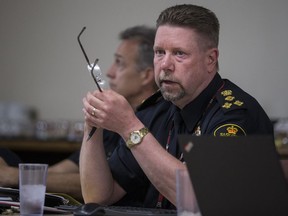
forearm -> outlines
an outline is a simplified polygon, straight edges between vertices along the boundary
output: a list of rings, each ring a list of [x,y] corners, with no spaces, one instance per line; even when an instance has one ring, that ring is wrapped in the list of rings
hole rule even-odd
[[[81,191],[80,178],[80,174],[78,173],[53,173],[49,172],[47,178],[47,187],[46,191],[48,192],[55,193],[64,193],[69,195],[76,199],[76,200],[81,201],[83,200]]]
[[[132,153],[147,176],[152,183],[162,195],[166,197],[170,202],[176,205],[176,169],[186,169],[186,166],[180,161],[168,153],[166,151],[157,141],[151,134],[147,134],[144,138],[141,144],[136,146],[131,149]]]
[[[132,153],[147,176],[151,182],[157,189],[163,195],[170,201],[176,206],[176,169],[186,169],[186,167],[181,161],[177,159],[166,151],[158,142],[151,133],[148,133],[143,139],[141,144],[135,146],[130,149]],[[132,126],[129,130],[131,131],[138,130],[145,126],[138,120],[134,120]],[[122,135],[123,139],[127,140],[129,135],[125,131]]]
[[[11,167],[7,165],[3,166],[1,164],[0,171],[0,186],[3,187],[7,187],[18,188],[19,186],[19,172],[18,168],[14,167]]]
[[[186,169],[186,166],[179,160],[167,152],[158,142],[151,133],[148,133],[143,139],[141,144],[132,147],[131,151],[140,166],[153,185],[157,188],[157,190],[171,202],[176,206],[176,169]],[[121,125],[117,128],[119,133],[125,141],[128,139],[129,135],[132,131],[138,130],[144,127],[143,123],[134,115],[128,117],[129,122],[123,121]]]
[[[113,193],[113,179],[109,168],[104,149],[103,142],[103,130],[98,128],[92,138],[88,142],[86,140],[89,130],[85,130],[84,137],[81,149],[80,158],[80,175],[82,191],[83,197],[85,202],[95,202],[101,204],[110,204],[109,201]]]

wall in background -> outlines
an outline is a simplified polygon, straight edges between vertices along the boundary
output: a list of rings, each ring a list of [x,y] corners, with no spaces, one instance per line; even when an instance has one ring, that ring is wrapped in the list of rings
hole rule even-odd
[[[16,101],[35,108],[39,111],[39,117],[43,119],[63,119],[78,120],[83,118],[82,109],[82,99],[87,92],[96,88],[87,69],[85,60],[77,43],[77,36],[83,26],[87,27],[82,39],[84,45],[91,60],[98,57],[103,73],[108,69],[113,59],[113,55],[118,43],[117,34],[124,28],[140,24],[155,25],[155,21],[161,11],[169,6],[182,3],[195,3],[207,7],[215,12],[221,23],[220,40],[220,74],[224,77],[229,78],[255,97],[262,105],[271,118],[288,117],[288,71],[287,44],[288,32],[288,1],[284,0],[242,0],[238,1],[222,0],[189,1],[171,0],[81,0],[0,0],[0,101]]]

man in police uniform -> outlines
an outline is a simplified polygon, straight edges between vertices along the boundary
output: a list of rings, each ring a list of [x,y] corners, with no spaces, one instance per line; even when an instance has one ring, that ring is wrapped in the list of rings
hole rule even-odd
[[[85,137],[93,126],[98,128],[95,134],[89,141],[83,140],[80,158],[80,171],[82,191],[85,202],[93,202],[110,205],[115,203],[127,194],[131,195],[146,207],[176,208],[176,191],[175,174],[177,169],[186,169],[177,142],[177,134],[183,133],[199,135],[206,134],[218,136],[233,136],[257,134],[273,134],[273,127],[267,115],[255,99],[227,79],[222,79],[218,73],[218,45],[219,25],[218,20],[214,13],[205,8],[193,5],[178,5],[166,9],[160,15],[157,21],[157,29],[154,46],[154,56],[155,80],[161,91],[145,102],[140,108],[136,115],[124,98],[112,91],[108,90],[101,93],[97,91],[90,93],[83,99],[85,120]],[[119,133],[123,139],[119,144],[109,161],[105,160],[104,148],[102,142],[102,127]],[[94,109],[95,115],[90,115]]]

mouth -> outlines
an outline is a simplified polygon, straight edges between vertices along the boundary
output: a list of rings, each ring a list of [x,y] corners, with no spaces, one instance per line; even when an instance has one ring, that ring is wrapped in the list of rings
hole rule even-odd
[[[179,83],[169,80],[161,80],[160,83],[161,86],[172,86],[177,84]]]
[[[114,90],[113,89],[115,88],[115,84],[114,84],[110,82],[109,85],[110,89]]]

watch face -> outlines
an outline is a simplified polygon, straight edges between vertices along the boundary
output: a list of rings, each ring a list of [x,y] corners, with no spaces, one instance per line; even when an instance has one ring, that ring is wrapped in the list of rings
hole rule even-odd
[[[137,133],[133,133],[131,136],[131,141],[133,144],[137,144],[140,143],[141,139],[140,135]]]

